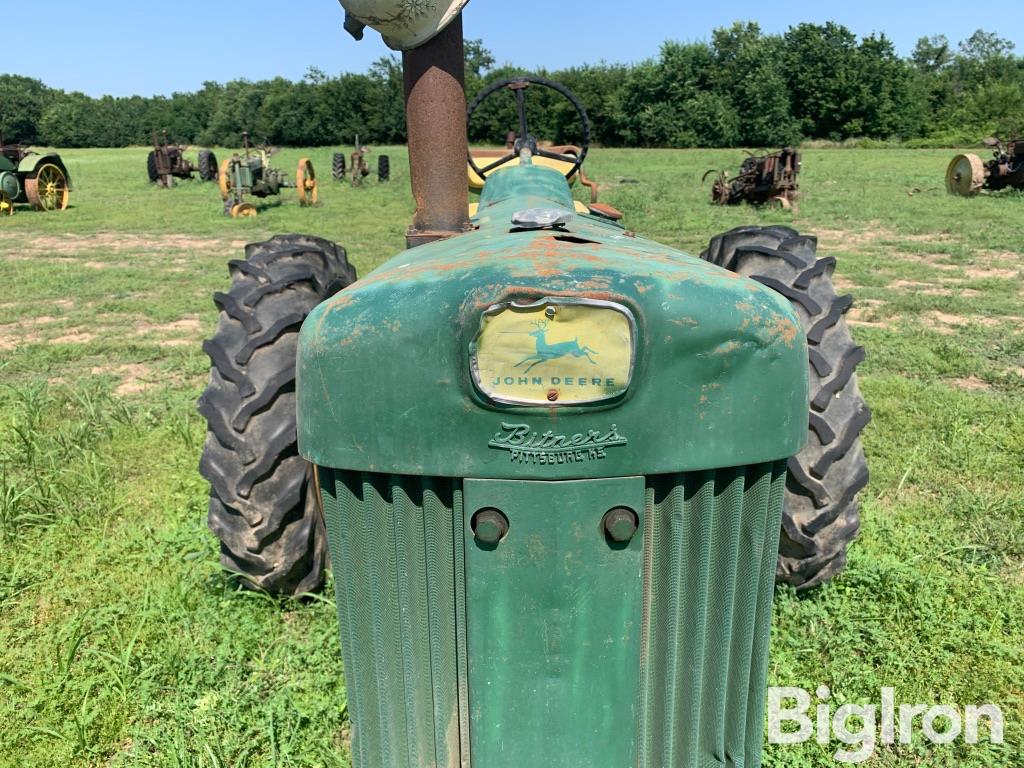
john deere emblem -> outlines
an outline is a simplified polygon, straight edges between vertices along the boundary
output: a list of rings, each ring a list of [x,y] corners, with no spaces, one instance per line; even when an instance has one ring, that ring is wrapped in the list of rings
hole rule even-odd
[[[590,354],[597,352],[586,345],[581,346],[578,336],[573,340],[553,344],[549,343],[546,337],[548,328],[547,320],[533,323],[536,329],[527,333],[536,339],[536,346],[534,354],[528,356],[516,364],[517,368],[526,363],[531,363],[524,372],[527,373],[538,364],[556,360],[567,355],[571,355],[575,357],[585,357],[593,364],[597,364]]]
[[[525,304],[512,302],[492,306],[482,316],[480,329],[471,347],[471,363],[474,380],[480,391],[493,401],[513,404],[559,406],[598,402],[619,396],[628,388],[634,363],[635,325],[633,316],[625,306],[606,301],[552,297]]]

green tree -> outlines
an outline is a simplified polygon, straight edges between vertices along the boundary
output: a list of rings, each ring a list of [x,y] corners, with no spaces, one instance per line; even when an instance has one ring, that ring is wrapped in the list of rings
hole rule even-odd
[[[57,94],[38,80],[11,74],[0,75],[0,132],[8,142],[36,143],[40,141],[38,127],[43,114]]]

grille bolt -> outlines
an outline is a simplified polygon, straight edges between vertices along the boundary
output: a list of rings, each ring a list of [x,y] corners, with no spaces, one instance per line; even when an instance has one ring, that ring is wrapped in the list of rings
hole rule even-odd
[[[628,542],[635,535],[638,525],[638,518],[636,513],[628,507],[617,507],[610,509],[603,517],[603,527],[607,535],[612,541],[620,543]]]
[[[471,521],[471,525],[475,538],[481,543],[487,545],[495,545],[503,539],[509,530],[509,522],[505,515],[499,510],[495,508],[483,508],[474,514]]]

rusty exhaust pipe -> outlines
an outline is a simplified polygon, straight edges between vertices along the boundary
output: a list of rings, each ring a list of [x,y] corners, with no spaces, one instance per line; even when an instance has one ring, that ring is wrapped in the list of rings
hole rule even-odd
[[[416,211],[406,239],[409,248],[469,231],[467,164],[468,147],[464,82],[464,54],[462,18],[461,13],[436,36],[426,43],[403,53],[404,86],[411,182]]]

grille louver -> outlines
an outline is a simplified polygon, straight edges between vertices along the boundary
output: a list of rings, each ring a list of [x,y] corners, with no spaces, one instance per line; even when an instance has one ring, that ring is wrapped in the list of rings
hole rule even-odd
[[[682,768],[717,765],[755,767],[760,764],[764,692],[774,575],[785,473],[785,461],[736,468],[650,477],[646,489],[640,690],[622,693],[638,697],[637,750],[639,768]],[[353,736],[354,768],[469,768],[469,694],[466,681],[465,520],[460,481],[319,469],[336,590]]]

